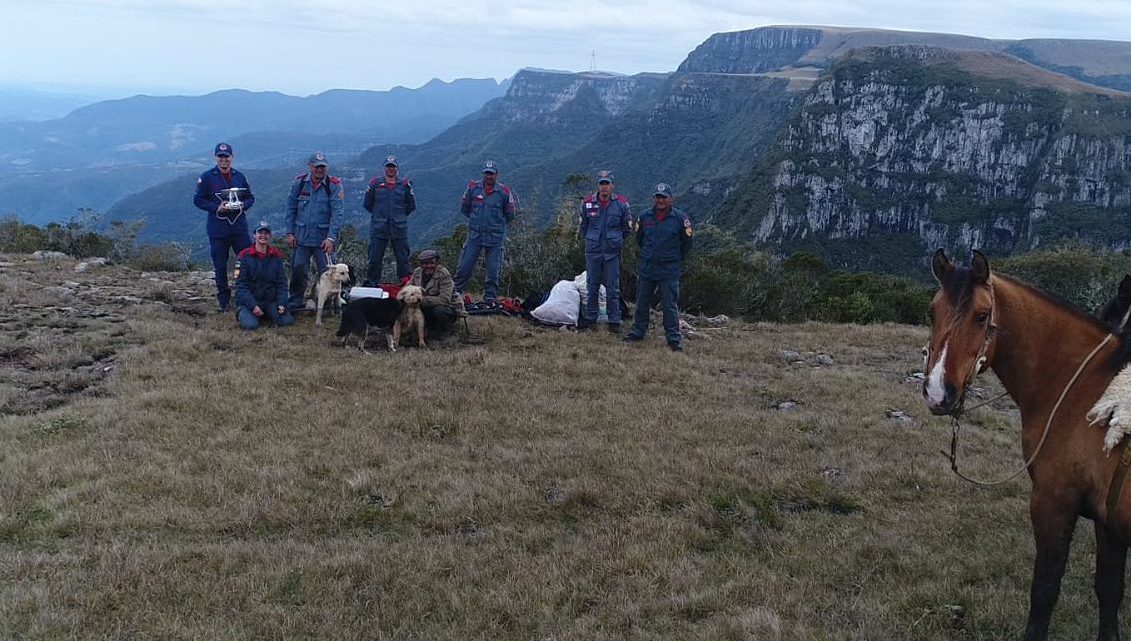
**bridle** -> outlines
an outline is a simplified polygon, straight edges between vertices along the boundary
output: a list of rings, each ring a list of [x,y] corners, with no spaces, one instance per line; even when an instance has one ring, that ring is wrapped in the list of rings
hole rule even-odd
[[[1047,420],[1041,437],[1032,454],[1019,469],[1003,479],[992,481],[983,481],[965,475],[958,469],[957,458],[958,439],[961,427],[960,418],[963,413],[989,404],[1007,395],[1005,391],[998,395],[969,408],[964,407],[968,389],[976,377],[986,369],[987,360],[986,353],[996,336],[998,329],[994,320],[996,301],[992,277],[988,283],[991,300],[986,337],[964,382],[958,401],[950,412],[952,433],[949,453],[945,451],[941,452],[950,462],[951,470],[960,478],[970,483],[982,486],[994,486],[1010,481],[1026,471],[1033,463],[1041,451],[1047,439],[1053,421],[1063,401],[1081,374],[1094,357],[1115,335],[1110,332],[1084,359],[1063,389]],[[1131,316],[1131,307],[1123,317],[1123,325]],[[929,343],[925,353],[929,361]]]
[[[973,362],[970,370],[964,379],[955,407],[946,413],[955,420],[968,410],[965,407],[966,397],[969,389],[978,375],[988,369],[988,359],[986,355],[991,345],[997,336],[998,328],[995,321],[995,294],[992,279],[987,285],[990,291],[990,308],[988,314],[986,335]],[[931,352],[929,343],[923,347],[924,363],[924,371],[929,362]],[[1005,396],[1005,392],[968,409],[972,410],[984,406]]]

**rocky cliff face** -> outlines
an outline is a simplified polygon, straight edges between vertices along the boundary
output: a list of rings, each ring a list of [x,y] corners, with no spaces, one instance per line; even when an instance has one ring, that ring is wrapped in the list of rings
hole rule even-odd
[[[1113,247],[1131,246],[1131,225],[1126,221],[1131,192],[1131,98],[1069,92],[972,74],[966,54],[923,47],[869,49],[842,62],[806,96],[773,150],[720,214],[758,241],[786,246],[820,247],[841,263],[858,266],[860,240],[893,239],[904,254],[941,247],[962,253],[973,246],[1001,253],[1033,248],[1070,235]]]
[[[614,117],[621,115],[632,105],[661,85],[666,78],[667,74],[641,74],[630,76],[599,73],[571,73],[524,69],[516,74],[505,98],[498,100],[494,105],[497,116],[507,123],[530,123],[542,121],[560,111],[567,110],[575,103],[582,103],[587,110],[595,108],[601,111],[605,116]]]
[[[768,27],[745,31],[715,34],[691,52],[678,69],[679,72],[697,72],[746,74],[773,71],[796,62],[821,42],[823,31],[818,28],[796,27]]]

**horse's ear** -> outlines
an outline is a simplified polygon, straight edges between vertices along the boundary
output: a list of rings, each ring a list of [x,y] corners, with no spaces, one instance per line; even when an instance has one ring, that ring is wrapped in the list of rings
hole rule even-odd
[[[1126,300],[1131,300],[1131,275],[1125,275],[1119,284],[1118,293],[1119,298]]]
[[[971,262],[971,271],[975,281],[980,284],[984,284],[988,282],[991,274],[989,262],[985,255],[978,250],[974,250]]]
[[[932,271],[937,281],[942,285],[953,269],[953,265],[945,253],[944,249],[940,248],[933,254],[932,265]]]

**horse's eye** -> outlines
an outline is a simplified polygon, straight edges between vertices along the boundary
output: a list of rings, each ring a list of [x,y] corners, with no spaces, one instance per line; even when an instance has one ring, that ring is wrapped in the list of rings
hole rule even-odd
[[[980,325],[984,325],[988,321],[989,317],[989,312],[983,312],[976,315],[974,319],[976,323]]]

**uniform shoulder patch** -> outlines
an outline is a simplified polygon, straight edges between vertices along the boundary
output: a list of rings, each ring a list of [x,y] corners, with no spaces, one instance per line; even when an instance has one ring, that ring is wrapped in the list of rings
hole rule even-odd
[[[329,179],[330,184],[339,185],[340,185],[342,181],[339,177],[335,176],[330,176]]]
[[[623,195],[617,194],[616,196],[616,200],[622,204],[628,206],[629,202],[627,198]]]
[[[467,189],[471,189],[475,188],[479,186],[479,181],[475,180],[472,180],[468,182]]]
[[[511,190],[509,186],[504,184],[505,185],[500,185],[500,189],[501,191],[509,196],[511,194]]]
[[[586,196],[585,197],[583,201],[583,202],[588,204],[596,201],[595,195],[591,194],[590,194]]]
[[[308,174],[306,173],[303,173],[296,175],[294,180],[299,181],[304,180],[307,178]]]

